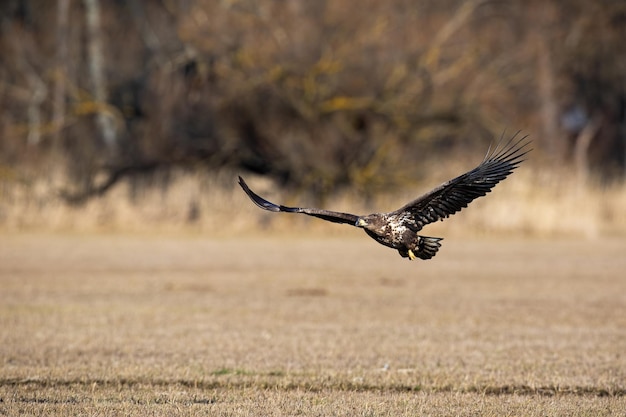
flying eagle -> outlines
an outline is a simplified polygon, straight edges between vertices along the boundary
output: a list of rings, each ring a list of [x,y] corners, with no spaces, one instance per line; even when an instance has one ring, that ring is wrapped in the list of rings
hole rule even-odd
[[[483,161],[475,168],[439,186],[395,211],[384,213],[377,213],[360,216],[353,214],[310,208],[289,207],[272,203],[264,199],[252,191],[240,176],[239,184],[254,203],[262,209],[275,212],[301,213],[337,223],[343,223],[362,228],[368,235],[381,244],[397,250],[403,258],[416,259],[429,259],[435,256],[441,245],[442,238],[418,235],[419,231],[426,225],[446,218],[464,208],[475,199],[485,195],[498,183],[507,177],[523,161],[523,157],[531,150],[526,148],[530,142],[525,140],[527,136],[515,140],[517,134],[507,141],[500,141],[493,149],[490,147]]]

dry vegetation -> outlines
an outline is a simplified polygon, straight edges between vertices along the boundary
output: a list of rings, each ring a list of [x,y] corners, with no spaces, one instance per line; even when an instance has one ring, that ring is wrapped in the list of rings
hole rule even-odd
[[[409,262],[355,232],[355,236],[330,239],[280,239],[238,238],[234,239],[28,236],[0,237],[0,357],[3,365],[0,381],[0,414],[12,415],[438,415],[619,416],[626,410],[626,306],[624,239],[483,241],[448,238],[435,261]]]
[[[301,233],[332,236],[353,234],[351,228],[326,223],[303,216],[273,215],[257,209],[236,184],[237,172],[225,171],[219,174],[179,169],[166,174],[121,181],[104,196],[92,199],[80,206],[68,205],[55,196],[54,178],[41,178],[31,184],[6,184],[0,191],[0,229],[5,233],[48,231],[59,232],[120,232],[198,234],[213,236],[246,235],[263,231],[274,233]],[[544,171],[531,159],[486,197],[476,200],[469,207],[445,222],[431,225],[428,232],[447,235],[528,236],[590,238],[626,235],[626,187],[619,184],[605,187],[579,184],[569,170]],[[274,181],[258,176],[245,176],[254,189],[271,200],[289,205],[314,206],[360,214],[392,210],[448,179],[470,169],[480,161],[481,155],[476,153],[474,158],[466,158],[465,163],[433,164],[433,175],[424,181],[407,181],[403,190],[387,192],[365,199],[358,189],[348,190],[320,201],[303,192],[281,188]]]

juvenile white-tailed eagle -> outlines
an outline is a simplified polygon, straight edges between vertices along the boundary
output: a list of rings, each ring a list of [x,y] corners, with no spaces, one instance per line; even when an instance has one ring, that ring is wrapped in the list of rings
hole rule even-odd
[[[276,212],[301,213],[337,223],[343,223],[362,228],[371,237],[381,244],[397,250],[402,257],[411,259],[429,259],[435,256],[440,246],[442,238],[422,236],[417,234],[424,226],[438,220],[442,220],[459,211],[475,199],[485,195],[498,183],[507,177],[523,161],[523,157],[530,151],[527,147],[530,142],[525,140],[527,136],[515,140],[517,134],[507,141],[500,141],[492,150],[491,146],[483,161],[475,168],[466,173],[446,182],[397,210],[386,213],[376,213],[362,216],[313,208],[288,207],[271,203],[250,190],[243,178],[239,177],[239,184],[254,203],[264,210]]]

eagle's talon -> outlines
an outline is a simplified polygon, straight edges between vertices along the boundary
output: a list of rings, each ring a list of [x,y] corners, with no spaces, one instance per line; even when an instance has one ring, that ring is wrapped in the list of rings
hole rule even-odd
[[[410,260],[413,260],[417,258],[416,256],[410,248],[408,251],[408,256]]]

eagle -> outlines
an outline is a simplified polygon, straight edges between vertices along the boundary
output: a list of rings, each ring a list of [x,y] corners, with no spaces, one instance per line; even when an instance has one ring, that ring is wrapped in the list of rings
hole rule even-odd
[[[516,140],[519,132],[507,140],[500,139],[495,147],[490,146],[482,162],[475,168],[459,176],[444,183],[394,211],[364,215],[359,215],[314,208],[289,207],[269,202],[252,191],[240,175],[239,184],[252,201],[262,209],[274,212],[301,213],[335,223],[342,223],[361,228],[378,243],[397,250],[402,257],[411,260],[418,258],[425,260],[430,259],[436,255],[444,238],[423,236],[417,233],[425,226],[436,221],[445,219],[461,210],[478,197],[484,196],[516,169],[530,150],[526,135]]]

